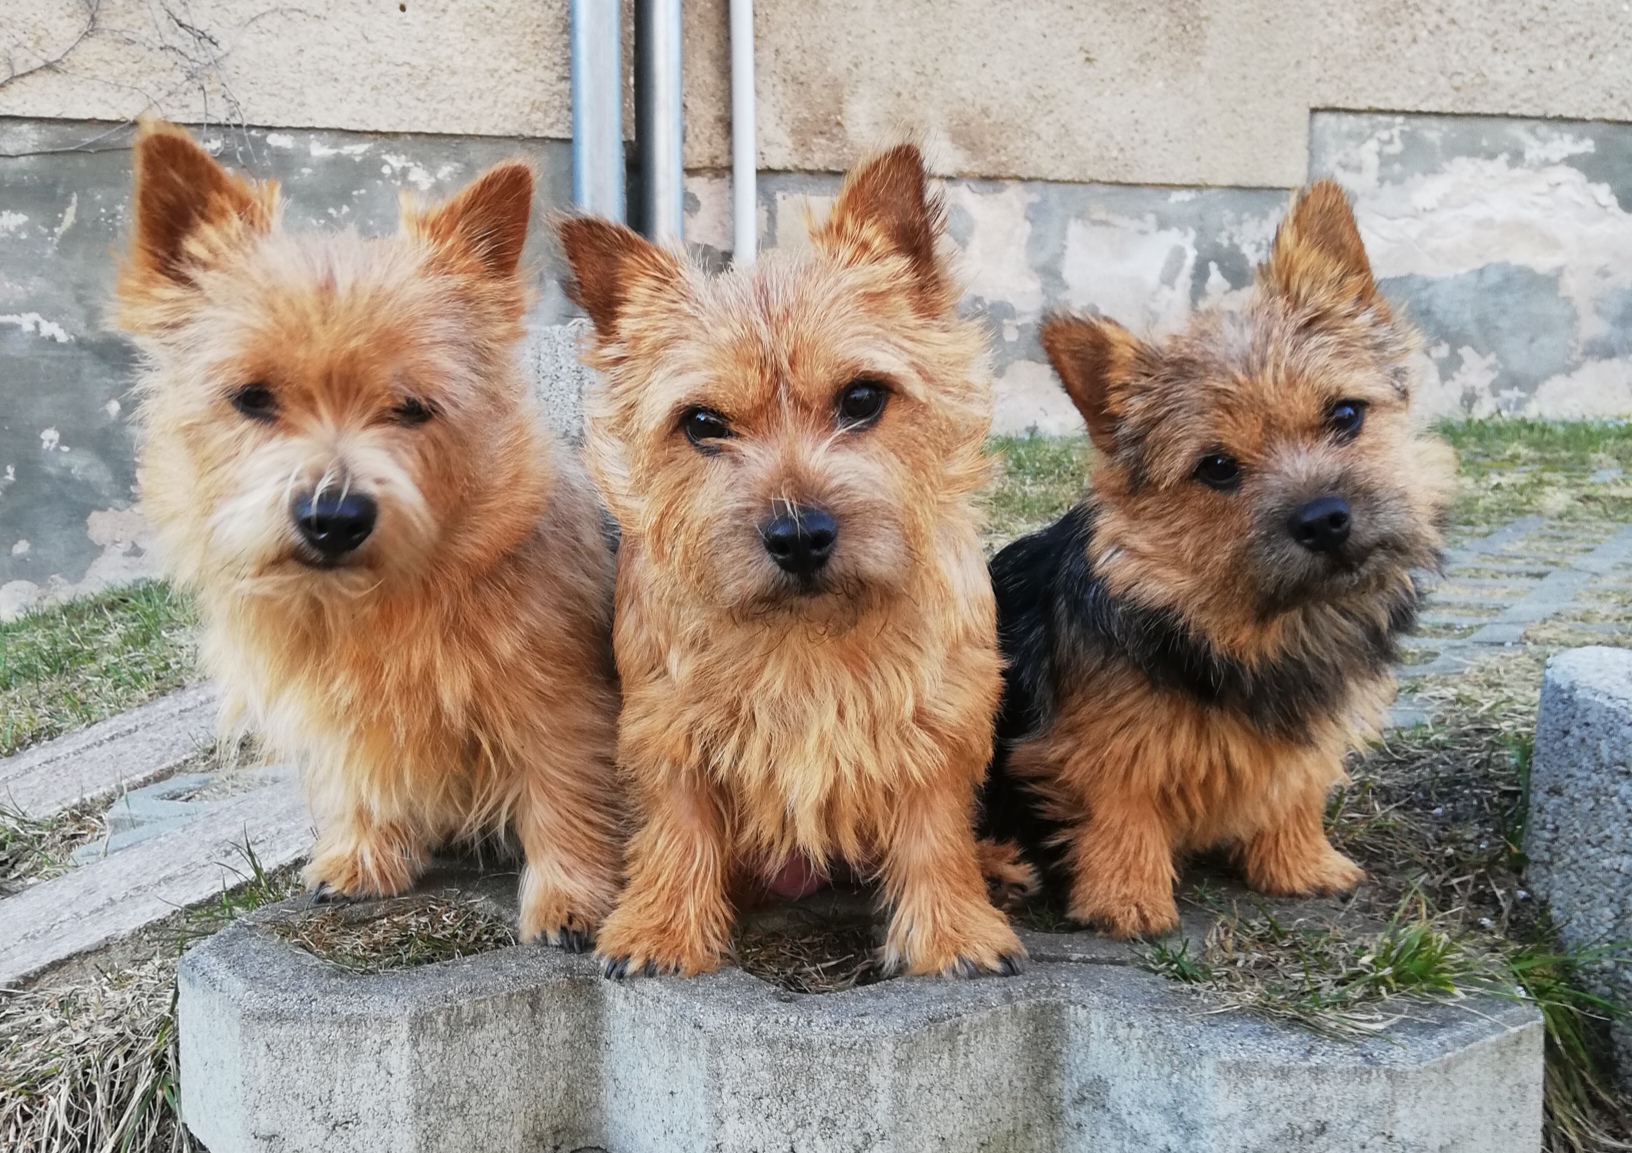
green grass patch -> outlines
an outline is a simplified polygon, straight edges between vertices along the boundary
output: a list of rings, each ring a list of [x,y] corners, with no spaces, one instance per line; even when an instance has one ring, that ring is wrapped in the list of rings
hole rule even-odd
[[[196,658],[196,616],[190,602],[163,582],[144,582],[31,613],[0,626],[0,756],[105,718],[181,686],[192,672]]]
[[[1460,529],[1490,528],[1521,515],[1538,513],[1565,520],[1596,519],[1623,521],[1632,518],[1632,421],[1543,422],[1524,419],[1444,422],[1435,428],[1457,451],[1459,459],[1459,490],[1454,519]]]
[[[998,475],[986,494],[990,543],[997,546],[1053,522],[1079,500],[1085,490],[1091,450],[1085,437],[1051,437],[1035,435],[1023,437],[993,437],[987,448],[998,460]]]

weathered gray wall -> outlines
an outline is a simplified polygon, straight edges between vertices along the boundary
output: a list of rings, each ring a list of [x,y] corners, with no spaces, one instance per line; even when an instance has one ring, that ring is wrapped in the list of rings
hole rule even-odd
[[[1503,413],[1555,417],[1632,415],[1632,128],[1618,123],[1474,117],[1377,115],[1325,112],[1312,118],[1311,175],[1332,175],[1354,194],[1358,219],[1384,291],[1401,302],[1430,338],[1422,399],[1425,412],[1484,416]]]

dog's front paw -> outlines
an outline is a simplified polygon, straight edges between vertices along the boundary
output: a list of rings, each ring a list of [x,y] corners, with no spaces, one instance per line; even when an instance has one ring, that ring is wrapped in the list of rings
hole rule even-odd
[[[1067,915],[1073,921],[1098,928],[1111,936],[1121,939],[1160,935],[1178,928],[1179,918],[1176,900],[1169,889],[1138,893],[1074,892]]]
[[[894,917],[887,935],[881,961],[886,972],[904,971],[914,975],[935,974],[956,977],[972,977],[982,973],[1013,975],[1021,971],[1027,954],[1005,916],[990,904],[970,902],[943,912],[936,919]]]
[[[410,889],[419,871],[417,860],[411,854],[401,851],[372,852],[331,850],[318,853],[303,871],[303,879],[311,890],[313,904],[326,904],[349,900],[364,900],[395,896]]]
[[[598,935],[596,953],[605,976],[612,979],[641,976],[693,976],[717,970],[722,961],[723,947],[716,947],[696,933],[670,926],[646,926],[635,923],[632,917],[620,916],[621,910],[609,917]]]
[[[1249,862],[1248,881],[1252,888],[1267,895],[1288,896],[1344,895],[1354,891],[1366,878],[1365,872],[1351,859],[1327,845],[1321,845],[1322,851],[1311,855],[1310,859],[1295,862],[1275,861]]]
[[[543,942],[571,953],[585,953],[594,942],[599,925],[605,917],[610,902],[606,895],[591,890],[574,891],[542,882],[537,871],[529,867],[524,873],[521,885],[519,926],[521,939],[526,942]]]

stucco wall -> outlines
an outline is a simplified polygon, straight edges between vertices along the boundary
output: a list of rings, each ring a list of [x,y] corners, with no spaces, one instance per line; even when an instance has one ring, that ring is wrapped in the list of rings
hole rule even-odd
[[[1307,172],[1309,112],[1326,108],[1632,120],[1632,16],[1623,0],[1384,0],[1356,5],[1307,0],[1031,0],[1021,3],[963,0],[759,0],[755,5],[761,167],[793,171],[841,171],[862,149],[910,129],[937,140],[949,174],[1057,181],[1290,187]],[[101,0],[91,20],[89,0],[15,0],[0,6],[0,46],[17,72],[62,59],[8,83],[0,60],[0,115],[119,120],[151,111],[186,121],[404,132],[564,138],[570,127],[566,0],[357,0],[336,5],[300,0]],[[693,168],[725,168],[729,155],[726,0],[686,0],[687,164]]]

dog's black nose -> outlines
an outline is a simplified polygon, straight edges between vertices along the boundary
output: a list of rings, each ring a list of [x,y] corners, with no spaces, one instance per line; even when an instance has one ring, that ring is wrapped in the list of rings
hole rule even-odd
[[[829,514],[819,509],[788,506],[785,512],[776,516],[760,528],[765,550],[782,570],[800,576],[811,576],[825,566],[832,552],[837,536],[837,524]]]
[[[339,496],[325,494],[314,496],[302,496],[294,501],[291,512],[298,529],[307,543],[327,560],[335,560],[358,548],[371,534],[377,518],[377,505],[372,497],[356,493]]]
[[[1341,546],[1348,538],[1352,524],[1350,507],[1346,500],[1337,496],[1324,496],[1305,504],[1292,513],[1288,520],[1288,529],[1295,540],[1306,549],[1315,552],[1330,552]]]

